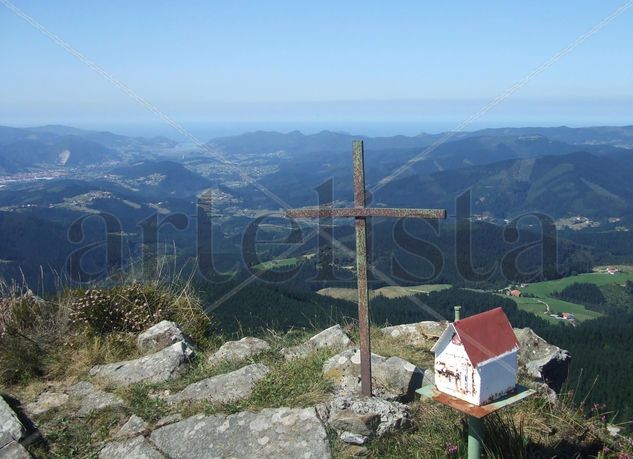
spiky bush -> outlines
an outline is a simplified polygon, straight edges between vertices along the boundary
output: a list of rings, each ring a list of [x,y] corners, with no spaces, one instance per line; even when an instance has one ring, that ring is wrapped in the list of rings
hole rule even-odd
[[[200,302],[195,295],[189,294],[186,289],[178,290],[154,283],[135,283],[109,288],[94,288],[73,293],[70,299],[70,323],[76,327],[86,327],[96,334],[103,335],[111,333],[137,333],[163,320],[171,320],[175,322],[195,340],[203,340],[208,332],[211,322],[208,316],[203,312]]]

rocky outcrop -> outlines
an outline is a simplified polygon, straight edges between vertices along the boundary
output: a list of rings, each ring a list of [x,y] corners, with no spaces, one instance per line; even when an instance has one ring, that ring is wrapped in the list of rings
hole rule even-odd
[[[203,400],[213,403],[228,403],[238,401],[249,397],[256,383],[266,376],[270,371],[268,367],[262,364],[252,364],[232,372],[208,378],[190,385],[181,391],[167,398],[168,403],[176,403],[184,401],[199,400]]]
[[[113,442],[109,443],[103,447],[99,453],[99,459],[163,459],[167,457],[158,451],[151,443],[142,436],[139,436],[131,439]]]
[[[225,362],[240,362],[254,357],[270,349],[270,344],[263,340],[253,337],[245,337],[238,341],[229,341],[223,344],[218,350],[218,351],[211,355],[208,360],[210,364],[219,364]]]
[[[19,419],[17,415],[5,400],[0,395],[0,433],[6,433],[14,440],[18,441],[25,435],[26,429]]]
[[[409,406],[396,402],[392,402],[376,397],[350,396],[337,397],[327,403],[318,406],[317,411],[321,419],[339,434],[340,439],[347,443],[363,445],[373,438],[394,432],[410,425],[411,421]]]
[[[52,409],[54,409],[64,405],[68,401],[69,397],[67,394],[59,392],[45,392],[40,394],[37,400],[26,405],[24,410],[30,415],[40,415]]]
[[[176,458],[205,459],[211,457],[261,458],[290,459],[298,458],[313,459],[330,458],[330,450],[325,428],[317,416],[314,408],[298,409],[278,408],[276,409],[265,409],[258,413],[244,412],[226,416],[222,415],[210,416],[198,415],[156,430],[150,436],[151,441],[168,456]]]
[[[563,384],[567,378],[571,361],[571,356],[568,351],[548,343],[529,328],[515,329],[515,334],[519,342],[520,347],[519,354],[519,364],[529,376],[537,382],[541,382],[545,384],[556,393],[560,392]]]
[[[0,448],[0,458],[7,459],[28,459],[32,457],[24,447],[23,445],[16,441],[11,441]],[[5,443],[2,439],[2,433],[0,433],[0,444]]]
[[[102,409],[123,406],[124,403],[122,399],[115,395],[97,388],[92,384],[88,382],[80,382],[70,387],[67,392],[71,402],[77,403],[79,407],[76,413],[78,417],[84,417],[88,416],[94,412]]]
[[[179,342],[188,342],[187,337],[174,322],[164,320],[155,325],[138,335],[137,340],[137,347],[144,354],[157,352],[167,347]]]
[[[312,337],[307,341],[301,344],[288,348],[281,349],[281,354],[288,360],[305,357],[316,350],[328,347],[339,349],[344,349],[352,343],[349,337],[343,330],[341,326],[337,324],[323,331]]]
[[[381,329],[381,333],[386,336],[396,339],[405,339],[407,344],[426,350],[431,349],[429,343],[438,339],[447,327],[448,322],[423,321],[423,322],[414,323],[385,327]]]
[[[5,458],[30,458],[31,456],[19,442],[26,434],[26,429],[20,420],[17,415],[4,399],[0,395],[0,457]]]
[[[386,399],[404,401],[413,399],[416,389],[429,382],[429,377],[433,371],[425,371],[405,360],[398,357],[386,358],[372,353],[371,359],[372,365],[372,372],[373,394]],[[323,374],[335,384],[337,395],[347,395],[360,394],[360,351],[356,349],[349,349],[334,356],[326,361],[323,367]]]
[[[116,386],[127,386],[131,384],[143,382],[148,383],[160,383],[178,377],[194,353],[191,348],[186,342],[180,341],[158,352],[137,359],[102,365],[97,365],[90,370],[90,375],[98,378],[109,384]]]

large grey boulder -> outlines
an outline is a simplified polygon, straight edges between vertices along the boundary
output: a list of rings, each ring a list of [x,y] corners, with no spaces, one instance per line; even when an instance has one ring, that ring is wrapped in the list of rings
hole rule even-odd
[[[150,353],[157,352],[165,348],[181,341],[188,342],[187,337],[174,322],[164,320],[138,335],[137,340],[137,346],[140,351],[144,353]]]
[[[341,326],[337,324],[315,335],[305,342],[293,347],[281,349],[281,354],[288,360],[305,357],[316,350],[328,347],[343,350],[351,344],[349,336],[344,332]]]
[[[429,378],[433,370],[423,370],[409,362],[399,357],[386,358],[375,354],[371,354],[373,395],[386,399],[406,401],[413,398],[416,390],[424,384],[430,382]],[[348,349],[332,357],[325,362],[323,368],[323,374],[335,384],[337,395],[349,395],[360,394],[360,351],[356,349]]]
[[[182,373],[193,354],[191,347],[186,342],[181,341],[155,353],[137,359],[102,365],[97,365],[90,370],[89,375],[98,378],[109,384],[121,387],[141,382],[150,383],[158,383],[176,378]]]
[[[68,401],[69,397],[67,394],[59,392],[45,392],[40,394],[37,400],[26,405],[24,410],[30,415],[40,415],[49,411],[49,410],[57,408],[63,405]]]
[[[567,378],[571,361],[571,355],[568,351],[548,343],[529,328],[514,329],[520,346],[519,353],[519,364],[521,369],[537,382],[545,383],[550,389],[559,394],[563,384]]]
[[[448,322],[424,321],[421,322],[385,327],[381,329],[381,333],[386,336],[391,338],[404,340],[408,344],[423,349],[429,349],[429,342],[437,340],[447,327]]]
[[[317,411],[321,419],[339,434],[340,439],[345,442],[361,445],[373,438],[388,434],[409,426],[411,422],[410,410],[407,405],[382,399],[377,397],[351,396],[340,396],[317,407]]]
[[[220,415],[212,416],[198,415],[156,430],[152,433],[150,439],[158,448],[172,458],[203,459],[212,457],[223,458],[259,458],[292,459],[296,458],[313,459],[330,458],[330,449],[325,428],[317,416],[314,408],[300,409],[279,408],[275,409],[265,409],[258,413],[242,412],[231,415]]]
[[[105,445],[99,453],[99,459],[163,459],[166,457],[161,453],[146,439],[142,435],[134,438],[126,440],[112,442]]]
[[[24,447],[18,441],[12,441],[0,447],[0,458],[5,459],[28,459],[32,457]]]
[[[240,362],[256,356],[270,349],[270,344],[263,340],[253,337],[245,337],[238,341],[229,341],[225,343],[213,354],[208,359],[209,363],[214,364],[219,364],[225,362]]]
[[[255,384],[266,376],[270,370],[266,365],[260,364],[252,364],[232,372],[208,378],[190,385],[181,391],[167,398],[167,403],[176,403],[184,401],[197,400],[203,400],[213,403],[228,403],[237,401],[248,398],[251,394]]]
[[[26,429],[19,419],[17,415],[4,399],[1,395],[0,398],[0,434],[3,438],[4,446],[13,440],[18,441],[23,438],[26,433]]]
[[[70,387],[67,391],[70,401],[78,404],[77,416],[82,417],[88,416],[94,412],[102,409],[119,407],[124,405],[123,399],[111,393],[102,390],[87,382],[80,382]]]

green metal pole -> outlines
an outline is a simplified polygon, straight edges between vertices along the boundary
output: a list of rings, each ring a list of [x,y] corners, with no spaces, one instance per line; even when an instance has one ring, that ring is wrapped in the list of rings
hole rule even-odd
[[[484,431],[484,425],[483,420],[472,416],[468,416],[468,459],[480,459],[482,447]]]
[[[461,311],[461,306],[454,306],[454,320],[456,321],[460,320],[461,314],[460,309]]]

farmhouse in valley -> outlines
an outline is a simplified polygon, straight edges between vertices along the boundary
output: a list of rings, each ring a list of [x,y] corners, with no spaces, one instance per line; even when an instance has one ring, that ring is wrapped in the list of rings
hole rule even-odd
[[[435,353],[435,383],[438,390],[447,394],[476,405],[485,405],[515,390],[517,382],[518,351],[519,345],[509,320],[501,308],[497,308],[460,320],[450,324],[431,350]]]

